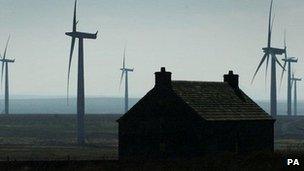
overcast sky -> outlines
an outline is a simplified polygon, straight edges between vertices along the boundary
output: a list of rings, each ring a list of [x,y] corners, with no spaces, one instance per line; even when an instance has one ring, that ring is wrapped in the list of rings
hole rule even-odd
[[[79,0],[78,11],[78,30],[92,32],[99,30],[98,40],[85,40],[85,82],[86,94],[90,96],[123,96],[123,89],[119,90],[119,84],[121,61],[124,46],[127,42],[127,65],[136,69],[129,77],[130,97],[142,97],[154,84],[154,73],[163,65],[173,73],[173,79],[182,80],[222,81],[222,75],[232,70],[240,75],[240,86],[248,94],[255,99],[269,99],[269,78],[265,88],[263,67],[254,84],[249,84],[252,76],[263,54],[261,48],[266,46],[267,30],[267,20],[270,0],[153,0],[117,0],[113,1],[105,0]],[[65,96],[70,39],[64,33],[72,29],[73,0],[54,0],[50,1],[34,0],[0,0],[0,47],[2,55],[7,37],[11,33],[11,40],[7,55],[17,61],[10,66],[10,82],[11,94],[20,95],[38,95]],[[291,56],[299,57],[299,62],[294,68],[297,76],[302,77],[304,73],[304,64],[303,60],[304,48],[304,22],[304,0],[275,0],[275,21],[273,37],[273,46],[283,47],[283,38],[284,28],[287,32],[288,50]],[[76,96],[77,49],[75,49],[72,68],[71,94]],[[286,95],[286,78],[278,95],[278,99],[284,99]],[[304,98],[303,86],[299,85],[299,98]],[[279,78],[281,70],[277,70]]]

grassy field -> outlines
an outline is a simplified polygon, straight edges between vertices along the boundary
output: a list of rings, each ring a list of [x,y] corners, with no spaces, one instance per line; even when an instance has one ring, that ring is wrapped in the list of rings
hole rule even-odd
[[[299,152],[303,153],[304,151],[304,117],[302,116],[291,117],[283,116],[278,116],[275,125],[275,148],[276,150],[280,150],[292,152]]]
[[[84,147],[77,146],[75,142],[76,138],[75,126],[76,120],[75,115],[20,115],[0,115],[0,160],[7,160],[8,157],[11,160],[41,160],[56,159],[61,160],[70,158],[72,160],[74,159],[79,160],[83,159],[92,160],[102,159],[106,156],[112,158],[117,156],[117,146],[118,142],[117,131],[118,126],[116,122],[120,115],[86,115],[85,125],[86,127],[87,145]]]
[[[118,125],[116,121],[121,115],[106,115],[88,114],[85,121],[87,141],[87,145],[83,147],[77,146],[75,141],[76,137],[75,127],[76,119],[75,115],[53,115],[19,114],[17,115],[0,115],[0,160],[64,160],[68,159],[73,160],[89,160],[112,159],[117,158],[118,136]],[[291,118],[283,117],[279,117],[277,120],[275,130],[275,149],[278,151],[285,151],[304,152],[304,129],[304,117]]]

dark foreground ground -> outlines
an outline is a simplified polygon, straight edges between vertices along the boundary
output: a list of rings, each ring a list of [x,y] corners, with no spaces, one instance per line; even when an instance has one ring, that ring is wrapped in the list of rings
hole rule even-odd
[[[272,170],[279,170],[291,167],[286,165],[287,158],[298,158],[301,166],[293,167],[293,169],[304,166],[304,117],[289,118],[285,117],[280,117],[277,119],[275,133],[275,154],[258,153],[247,156],[236,156],[233,154],[227,154],[208,156],[193,161],[139,162],[122,162],[117,160],[117,153],[118,139],[117,132],[118,126],[116,121],[121,115],[96,115],[92,114],[86,115],[86,123],[87,145],[83,147],[75,146],[75,122],[76,120],[75,115],[19,115],[0,115],[0,170],[30,170],[34,169],[45,170],[143,170],[200,170],[209,168],[213,168],[237,170],[241,168],[253,169],[254,170],[264,168]]]
[[[202,170],[226,170],[230,171],[245,170],[255,170],[253,171],[262,170],[269,171],[273,170],[277,171],[282,170],[304,170],[303,164],[299,166],[291,164],[289,167],[286,162],[287,158],[299,159],[300,163],[304,161],[303,155],[297,154],[284,154],[276,152],[275,154],[263,153],[258,153],[247,156],[237,156],[230,154],[215,155],[203,157],[199,159],[182,161],[183,160],[169,161],[130,161],[108,160],[68,160],[36,161],[4,161],[0,162],[0,166],[1,170],[19,170],[23,171],[32,170],[58,171],[79,170],[91,171],[96,170],[126,170],[130,171],[145,170],[149,171],[166,170]]]

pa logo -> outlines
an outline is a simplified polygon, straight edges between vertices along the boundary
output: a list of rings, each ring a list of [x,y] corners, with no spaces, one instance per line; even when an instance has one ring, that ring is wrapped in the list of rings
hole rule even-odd
[[[287,166],[299,166],[300,164],[298,159],[287,159]]]

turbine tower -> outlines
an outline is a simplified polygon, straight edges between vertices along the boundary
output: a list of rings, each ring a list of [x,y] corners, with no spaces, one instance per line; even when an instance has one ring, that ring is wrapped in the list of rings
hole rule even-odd
[[[281,60],[285,61],[284,62],[284,67],[285,69],[287,63],[287,70],[288,74],[287,81],[287,115],[290,116],[292,115],[291,104],[291,98],[292,100],[291,93],[292,89],[291,82],[291,63],[297,63],[298,59],[294,57],[288,57],[287,53],[286,38],[286,34],[284,34],[284,40],[285,58]],[[281,83],[282,81],[283,76],[284,72],[284,69],[281,76]]]
[[[4,114],[9,114],[9,84],[8,67],[8,63],[14,63],[15,61],[15,59],[7,59],[6,56],[8,46],[10,38],[10,35],[6,43],[6,45],[3,56],[2,58],[0,54],[1,59],[0,60],[2,63],[1,81],[1,86],[3,85],[2,80],[3,82],[3,78],[4,66],[5,68],[5,107]]]
[[[267,73],[269,58],[271,58],[271,74],[270,93],[270,113],[274,118],[277,114],[277,94],[276,75],[276,64],[277,64],[284,69],[284,68],[277,58],[276,55],[281,55],[285,53],[285,49],[275,48],[271,46],[271,40],[273,23],[274,19],[272,19],[273,0],[271,0],[269,15],[268,24],[268,38],[267,47],[262,48],[264,54],[256,70],[251,82],[252,84],[262,64],[266,61],[266,75],[267,77]]]
[[[293,73],[291,80],[292,80],[292,84],[294,85],[294,116],[297,116],[297,82],[303,80],[300,78],[295,78]]]
[[[77,141],[79,145],[81,145],[85,144],[85,136],[84,125],[85,103],[84,81],[84,59],[83,43],[84,39],[96,39],[98,31],[95,33],[89,33],[81,32],[77,31],[77,27],[78,21],[76,21],[76,14],[77,0],[75,0],[74,9],[73,21],[73,25],[72,32],[66,32],[65,34],[68,36],[72,37],[71,42],[71,46],[69,60],[68,70],[67,89],[67,95],[68,97],[69,89],[69,84],[70,72],[71,64],[76,37],[79,41],[78,48],[78,65],[77,96]]]
[[[134,70],[134,68],[132,69],[126,67],[125,63],[126,61],[125,62],[126,54],[126,48],[124,48],[123,59],[123,63],[122,68],[119,69],[122,71],[120,81],[120,85],[121,87],[122,80],[125,75],[125,97],[124,101],[125,101],[124,113],[126,113],[127,112],[129,108],[128,103],[129,105],[128,89],[128,72],[133,72]]]

